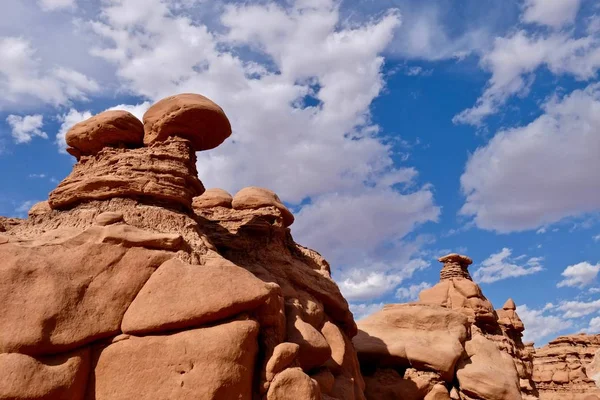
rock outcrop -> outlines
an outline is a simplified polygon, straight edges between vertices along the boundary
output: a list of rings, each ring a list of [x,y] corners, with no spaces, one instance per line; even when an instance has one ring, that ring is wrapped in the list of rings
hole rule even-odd
[[[546,346],[536,349],[533,360],[533,379],[538,390],[540,400],[592,400],[594,395],[600,399],[600,387],[596,386],[595,381],[597,377],[597,360],[593,361],[600,348],[600,335],[575,334],[577,335],[561,336],[549,342]]]
[[[26,221],[0,217],[0,399],[97,399],[173,399],[364,400],[364,384],[352,341],[358,330],[347,304],[331,277],[328,263],[317,253],[295,243],[289,230],[294,217],[273,191],[249,187],[232,196],[223,190],[205,190],[196,173],[196,151],[217,147],[232,131],[224,111],[203,96],[187,94],[167,98],[147,110],[143,124],[130,114],[120,111],[103,113],[72,128],[66,135],[70,151],[78,160],[72,171],[43,202],[33,206]]]
[[[470,258],[456,254],[450,254],[438,260],[444,264],[440,274],[440,282],[431,288],[422,290],[416,303],[387,305],[382,310],[359,322],[359,334],[353,339],[366,383],[366,399],[401,398],[407,400],[416,400],[425,398],[454,399],[513,400],[525,398],[535,398],[535,388],[531,380],[532,366],[531,352],[521,341],[523,325],[515,310],[514,302],[510,299],[501,310],[495,311],[476,283],[472,280],[467,268],[472,262]],[[415,382],[413,369],[420,374],[428,374],[427,383]]]

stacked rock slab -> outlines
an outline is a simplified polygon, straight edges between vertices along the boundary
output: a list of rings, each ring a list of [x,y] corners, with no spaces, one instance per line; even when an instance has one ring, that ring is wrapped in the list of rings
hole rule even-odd
[[[593,361],[600,348],[600,335],[575,334],[575,335],[561,336],[549,342],[546,346],[536,349],[533,360],[533,379],[539,391],[539,400],[589,400],[600,399],[600,389],[595,383],[597,363]]]
[[[531,368],[519,358],[525,348],[521,341],[522,324],[511,303],[507,302],[506,309],[501,319],[469,274],[468,267],[472,262],[470,258],[457,254],[450,254],[439,259],[443,264],[438,285],[421,292],[417,303],[387,305],[383,309],[358,323],[359,333],[354,339],[366,385],[365,394],[369,400],[385,398],[400,398],[408,400],[429,399],[454,399],[513,400],[525,398],[531,394],[527,391],[530,386]],[[426,384],[415,379],[413,369],[422,374],[429,374]]]
[[[351,339],[357,331],[349,306],[331,278],[328,264],[318,253],[295,244],[288,228],[294,218],[272,191],[250,187],[233,196],[222,190],[205,190],[197,177],[195,152],[215,147],[232,133],[223,110],[203,96],[187,94],[164,99],[148,110],[142,123],[126,112],[103,113],[72,128],[67,134],[68,151],[79,159],[71,174],[50,194],[49,200],[33,207],[27,220],[0,219],[0,399],[138,400],[163,399],[295,399],[364,399],[364,385]]]

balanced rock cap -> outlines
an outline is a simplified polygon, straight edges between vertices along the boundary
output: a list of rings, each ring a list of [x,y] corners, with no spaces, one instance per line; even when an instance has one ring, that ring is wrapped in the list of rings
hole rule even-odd
[[[66,134],[66,142],[69,147],[67,151],[78,158],[81,155],[94,155],[107,146],[116,147],[123,145],[127,147],[141,147],[143,143],[144,128],[142,123],[133,115],[127,111],[119,110],[112,110],[103,112],[73,126]]]
[[[452,254],[449,254],[439,258],[438,261],[442,263],[457,263],[461,265],[466,266],[470,265],[473,263],[472,259],[466,256],[455,253],[450,253]]]
[[[185,93],[164,98],[149,108],[143,117],[144,127],[144,144],[148,146],[153,143],[163,141],[172,136],[184,138],[190,141],[194,150],[199,151],[215,148],[231,135],[231,125],[222,108],[208,98],[198,94]]]
[[[218,188],[212,188],[206,190],[203,194],[193,199],[193,208],[202,209],[217,207],[217,206],[222,207],[231,208],[232,206],[233,197],[226,191],[222,189]]]
[[[233,208],[238,210],[247,209],[255,209],[272,206],[280,210],[282,214],[284,226],[290,226],[294,221],[294,216],[287,208],[275,193],[268,189],[257,187],[247,187],[242,189],[234,196],[232,204]]]

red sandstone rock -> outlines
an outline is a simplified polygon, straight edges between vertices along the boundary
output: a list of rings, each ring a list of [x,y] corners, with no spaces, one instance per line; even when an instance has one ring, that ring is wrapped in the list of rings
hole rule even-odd
[[[165,140],[170,137],[175,136],[187,139],[191,142],[194,150],[199,151],[215,148],[231,135],[231,126],[223,110],[216,104],[207,98],[197,94],[186,93],[168,97],[161,100],[149,108],[144,115],[144,144],[148,145]]]
[[[255,309],[264,302],[270,293],[265,284],[247,271],[223,259],[209,259],[203,266],[186,264],[176,259],[172,259],[162,264],[146,283],[129,307],[123,318],[122,331],[129,334],[144,334],[176,330],[193,327],[229,318],[241,313]]]
[[[205,191],[196,174],[195,151],[217,145],[229,135],[222,110],[184,96],[157,104],[146,117],[146,147],[114,136],[82,131],[81,139],[92,133],[92,142],[83,140],[72,151],[80,157],[72,172],[26,220],[0,218],[0,365],[0,398],[25,399],[92,399],[285,399],[364,400],[364,384],[352,338],[358,330],[347,303],[332,278],[329,264],[316,252],[295,243],[288,228],[294,217],[273,192],[263,189],[240,191],[235,199],[221,190]],[[92,361],[83,356],[92,348]]]
[[[193,199],[193,209],[204,209],[216,207],[222,207],[231,208],[232,206],[233,197],[229,193],[222,189],[217,188],[213,188],[207,190],[200,196]]]
[[[36,216],[45,214],[51,211],[51,209],[48,203],[48,201],[44,201],[36,203],[32,206],[28,212],[28,216],[30,217],[34,217]]]
[[[196,156],[187,140],[175,138],[158,146],[130,150],[121,148],[105,148],[93,156],[82,157],[76,165],[70,175],[61,182],[55,190],[50,193],[49,204],[52,209],[66,209],[83,202],[94,200],[107,200],[117,197],[133,198],[156,204],[164,203],[191,209],[193,198],[203,193],[204,188],[196,175]]]
[[[318,384],[307,375],[299,368],[289,368],[277,375],[274,379],[269,389],[267,396],[267,400],[320,400],[322,398]]]
[[[103,112],[73,126],[66,134],[66,142],[69,147],[67,151],[78,158],[82,155],[92,155],[97,153],[105,147],[117,147],[121,146],[130,148],[141,147],[143,142],[144,130],[143,124],[137,118],[127,111],[117,110],[112,110]]]
[[[258,349],[257,337],[259,332],[259,326],[254,320],[230,322],[206,328],[194,329],[163,336],[130,337],[97,350],[95,367],[88,390],[90,395],[97,400],[128,400],[135,399],[144,400],[167,399],[229,399],[250,400],[252,396],[252,385],[254,364]]]
[[[281,201],[275,193],[267,189],[255,187],[246,187],[238,192],[234,197],[232,204],[233,208],[238,210],[257,209],[267,207],[274,207],[281,212],[285,227],[290,226],[294,220],[294,216]]]
[[[359,322],[359,333],[353,340],[361,365],[371,365],[381,367],[413,367],[421,370],[438,372],[445,381],[449,382],[453,380],[455,366],[463,352],[463,345],[467,339],[467,332],[468,322],[466,317],[457,312],[443,308],[424,305],[409,304],[403,305],[395,304],[385,306],[382,310],[364,319]]]
[[[475,334],[465,345],[466,357],[462,359],[457,367],[456,374],[461,392],[474,398],[479,398],[487,400],[497,400],[520,399],[521,395],[519,381],[512,358],[507,354],[499,350],[493,341],[486,339],[483,335]]]
[[[85,347],[69,353],[64,353],[56,356],[34,357],[17,353],[0,353],[0,399],[13,399],[18,400],[41,399],[74,400],[84,400],[91,364],[89,347]]]
[[[479,286],[473,282],[467,268],[472,262],[470,258],[453,253],[439,259],[444,265],[440,274],[440,283],[428,289],[423,290],[419,295],[419,302],[425,304],[439,305],[448,308],[454,309],[466,315],[470,321],[482,326],[496,323],[496,316],[492,305],[483,294]]]
[[[172,253],[136,247],[125,247],[95,240],[96,235],[87,234],[91,228],[79,235],[68,238],[61,244],[49,244],[42,237],[39,244],[17,243],[8,243],[0,246],[0,305],[0,320],[2,324],[0,331],[0,352],[18,352],[35,355],[66,351],[106,336],[113,335],[118,332],[123,314],[145,282],[159,265],[170,257]]]
[[[583,400],[586,396],[593,395],[600,396],[600,389],[595,384],[594,380],[589,377],[588,370],[592,363],[595,353],[600,350],[600,335],[592,335],[578,334],[576,335],[562,336],[549,342],[546,346],[535,350],[533,361],[533,380],[539,392],[539,400]]]

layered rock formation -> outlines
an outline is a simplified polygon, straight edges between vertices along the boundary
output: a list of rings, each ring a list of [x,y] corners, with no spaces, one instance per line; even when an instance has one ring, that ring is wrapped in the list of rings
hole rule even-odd
[[[595,400],[600,399],[600,388],[594,383],[598,378],[598,360],[594,358],[600,349],[600,335],[577,334],[577,335],[562,336],[549,342],[546,346],[536,349],[533,360],[533,379],[539,391],[539,400]]]
[[[348,305],[330,275],[329,265],[318,253],[294,243],[288,228],[294,217],[272,191],[249,187],[232,196],[223,190],[205,190],[196,173],[196,151],[214,148],[229,136],[231,129],[223,110],[202,96],[188,94],[166,98],[148,110],[142,123],[126,112],[105,112],[72,128],[67,134],[68,151],[79,159],[72,172],[50,195],[48,201],[35,205],[26,220],[0,219],[0,399],[95,399],[99,400],[140,399],[332,399],[343,400],[364,399],[364,384],[351,338],[358,332]]]
[[[508,400],[526,398],[535,398],[536,392],[531,380],[532,366],[531,353],[521,341],[523,324],[516,313],[514,303],[510,299],[501,310],[495,311],[477,284],[472,281],[467,267],[473,262],[468,258],[454,253],[439,259],[444,265],[440,274],[440,283],[420,293],[418,303],[387,305],[382,310],[359,322],[359,332],[354,341],[365,378],[367,399],[400,398],[409,400],[416,399],[467,399]]]

